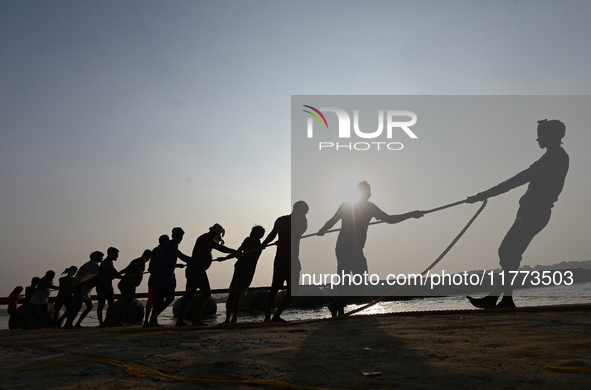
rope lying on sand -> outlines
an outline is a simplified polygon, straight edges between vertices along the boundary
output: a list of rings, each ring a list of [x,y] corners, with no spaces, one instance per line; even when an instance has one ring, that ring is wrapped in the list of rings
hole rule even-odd
[[[181,382],[221,385],[251,385],[269,387],[278,387],[299,390],[337,390],[323,387],[314,387],[297,385],[286,382],[261,380],[224,380],[197,378],[187,378],[165,374],[150,368],[143,365],[125,364],[112,359],[96,358],[90,358],[71,361],[57,362],[50,362],[21,366],[14,369],[17,372],[23,372],[44,369],[53,368],[66,365],[100,363],[111,365],[125,369],[125,375],[140,378],[150,378],[164,380],[171,380]],[[544,370],[559,372],[580,372],[587,373],[591,372],[591,367],[565,367],[545,366]]]
[[[196,378],[187,378],[165,374],[142,365],[130,364],[125,364],[115,360],[99,358],[90,358],[71,361],[57,362],[47,362],[20,366],[13,369],[17,372],[22,372],[53,368],[65,365],[101,363],[108,364],[125,369],[125,374],[132,377],[166,380],[207,384],[228,385],[248,385],[270,387],[280,387],[298,390],[336,390],[327,388],[302,386],[280,381],[250,380],[223,380]],[[573,304],[571,305],[563,305],[528,307],[509,309],[475,310],[444,310],[420,312],[385,313],[358,316],[349,318],[341,316],[330,319],[325,319],[287,322],[245,323],[228,324],[219,326],[225,328],[274,327],[295,326],[322,321],[334,321],[370,318],[375,317],[391,317],[425,315],[445,315],[454,314],[487,315],[495,313],[513,313],[517,312],[524,313],[532,313],[554,311],[562,312],[567,311],[591,310],[591,304]],[[545,370],[568,373],[591,373],[591,367],[567,367],[545,366]],[[211,327],[190,327],[176,328],[164,327],[157,330],[172,330],[181,329],[185,331],[192,331],[211,330]],[[149,329],[136,328],[137,331]]]
[[[582,372],[591,373],[591,367],[561,367],[549,366],[545,366],[544,369],[549,371],[564,372]]]
[[[256,380],[225,380],[194,378],[187,378],[160,373],[160,372],[142,365],[126,364],[120,362],[112,359],[96,358],[90,358],[71,361],[57,362],[50,362],[27,365],[15,368],[14,371],[19,372],[30,371],[51,368],[65,365],[99,363],[108,364],[125,369],[125,374],[132,377],[146,378],[147,377],[164,380],[166,379],[181,382],[185,382],[220,385],[255,385],[267,387],[279,387],[300,390],[337,390],[321,387],[316,387],[302,386],[280,381]]]

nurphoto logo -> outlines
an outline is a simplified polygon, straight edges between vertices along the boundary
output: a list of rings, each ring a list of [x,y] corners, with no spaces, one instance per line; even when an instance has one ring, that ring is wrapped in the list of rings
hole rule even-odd
[[[400,130],[413,140],[419,137],[409,128],[417,123],[417,116],[413,111],[399,110],[387,110],[384,116],[384,110],[377,110],[377,129],[361,129],[360,124],[360,117],[359,110],[353,110],[353,132],[356,137],[374,141],[368,142],[335,142],[322,141],[318,143],[319,150],[369,150],[373,149],[378,150],[402,150],[404,145],[400,142],[391,142],[393,135]],[[307,138],[314,138],[314,127],[316,123],[323,131],[329,130],[328,122],[323,112],[335,113],[338,123],[338,140],[352,138],[351,123],[351,117],[347,111],[338,107],[321,107],[318,109],[309,105],[301,105],[307,109],[301,110],[308,114],[307,121]],[[387,141],[379,141],[375,139],[383,138],[384,126],[385,128],[385,137]]]

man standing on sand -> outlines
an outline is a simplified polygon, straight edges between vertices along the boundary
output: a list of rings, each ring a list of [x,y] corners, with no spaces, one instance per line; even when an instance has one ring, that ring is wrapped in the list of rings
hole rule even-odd
[[[261,226],[257,225],[252,228],[249,236],[245,238],[242,244],[237,250],[239,254],[238,258],[234,266],[233,276],[230,284],[228,297],[226,303],[226,320],[222,323],[224,324],[237,322],[237,317],[240,306],[240,297],[246,294],[254,276],[256,270],[256,266],[263,249],[260,240],[265,235],[265,229]]]
[[[212,254],[213,249],[225,253],[237,255],[236,250],[224,246],[223,238],[225,231],[221,225],[217,223],[210,227],[208,232],[201,235],[197,239],[192,252],[192,259],[186,269],[186,290],[181,302],[179,313],[176,326],[186,326],[184,319],[186,312],[191,300],[198,289],[201,291],[201,295],[197,303],[195,315],[192,319],[192,326],[199,326],[204,325],[200,319],[204,307],[211,294],[211,289],[208,277],[206,271],[211,265],[213,259]]]
[[[172,228],[172,238],[168,241],[162,244],[154,280],[156,291],[156,300],[153,311],[148,324],[149,327],[159,326],[157,319],[163,310],[167,308],[174,299],[175,295],[176,279],[174,272],[177,267],[177,261],[179,258],[186,263],[191,261],[191,257],[184,254],[177,247],[183,239],[184,233],[183,229],[179,227]]]
[[[90,254],[90,261],[81,266],[72,281],[72,294],[74,303],[72,310],[68,310],[66,323],[64,329],[80,328],[83,320],[93,308],[91,295],[91,291],[94,286],[96,286],[96,281],[100,266],[100,262],[103,260],[104,254],[98,250]],[[81,308],[83,303],[86,305],[86,309],[81,314],[75,326],[73,324],[76,317]]]
[[[273,267],[273,277],[265,314],[265,322],[271,321],[278,322],[284,321],[280,316],[290,303],[292,299],[292,289],[298,285],[301,269],[301,264],[299,258],[299,248],[301,237],[307,229],[307,220],[306,215],[309,211],[309,207],[305,201],[297,201],[293,206],[292,214],[279,217],[275,222],[272,230],[265,239],[261,245],[263,249],[278,236],[276,254]],[[278,292],[283,287],[284,281],[287,286],[287,291],[284,297],[279,304],[272,318],[270,314],[276,296]]]
[[[518,271],[523,254],[534,237],[548,224],[551,214],[551,210],[563,188],[566,175],[569,168],[569,156],[560,145],[566,129],[564,123],[558,120],[540,120],[537,126],[537,140],[539,147],[546,150],[543,156],[524,171],[488,190],[467,198],[467,203],[473,203],[502,194],[524,184],[529,183],[527,190],[520,199],[516,219],[504,238],[498,250],[500,264],[505,275],[505,285],[496,284],[488,296],[479,299],[467,297],[475,307],[487,309],[494,308],[516,308],[512,296],[513,288],[509,271]],[[497,300],[502,293],[503,299],[497,304]]]
[[[145,269],[145,263],[150,260],[152,254],[152,250],[146,249],[140,258],[132,260],[128,266],[119,272],[123,275],[118,285],[123,303],[122,307],[119,314],[118,325],[128,326],[129,325],[126,321],[126,316],[128,311],[131,307],[135,298],[136,289],[140,284],[143,278],[143,274]]]
[[[337,221],[342,220],[341,227],[336,243],[337,271],[338,275],[362,275],[368,271],[367,261],[363,252],[367,236],[367,231],[372,218],[392,224],[398,223],[411,218],[421,218],[424,214],[420,210],[398,215],[388,215],[368,200],[371,196],[371,188],[367,181],[362,181],[357,186],[360,196],[359,200],[353,203],[346,202],[341,205],[334,216],[326,222],[324,226],[318,231],[318,236],[323,236]],[[332,317],[344,314],[344,309],[351,297],[341,296],[333,303],[328,306]]]
[[[152,251],[148,267],[148,271],[150,274],[148,281],[148,298],[146,304],[146,310],[144,323],[144,327],[148,327],[150,315],[155,303],[156,298],[155,276],[157,269],[160,253],[161,248],[164,243],[170,240],[169,235],[161,235],[159,238],[159,245],[155,248]]]
[[[114,297],[114,290],[112,284],[113,279],[121,277],[120,273],[114,268],[113,262],[118,260],[119,254],[119,249],[110,246],[107,251],[107,256],[101,263],[98,274],[96,287],[98,303],[97,312],[97,316],[99,323],[99,327],[105,327],[111,319],[111,313],[113,309],[115,300]],[[103,310],[106,302],[108,305],[105,316],[103,320]]]

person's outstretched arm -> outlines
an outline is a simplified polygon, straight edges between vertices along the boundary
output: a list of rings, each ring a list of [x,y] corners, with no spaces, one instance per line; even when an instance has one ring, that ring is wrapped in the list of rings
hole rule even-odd
[[[275,222],[272,230],[264,240],[261,244],[261,247],[266,247],[269,243],[273,241],[278,234],[282,227],[285,222],[284,218],[280,217],[281,218],[277,218]]]
[[[322,236],[338,222],[342,217],[342,210],[345,204],[343,203],[339,208],[333,217],[326,222],[323,227],[319,230],[317,234],[318,236]]]
[[[467,203],[473,203],[477,202],[502,194],[522,185],[527,183],[531,180],[532,172],[532,168],[530,167],[507,180],[487,190],[472,196],[469,196],[466,200]]]
[[[178,259],[179,259],[184,262],[187,263],[191,262],[192,260],[191,256],[184,255],[178,248],[176,252]]]
[[[424,212],[419,210],[415,210],[407,213],[395,215],[390,215],[385,221],[390,224],[393,224],[405,221],[406,220],[411,218],[415,218],[416,219],[421,218],[424,216]]]
[[[238,252],[236,250],[229,248],[224,245],[218,244],[219,243],[214,243],[213,248],[221,252],[225,253],[232,254],[235,256],[239,255],[238,254]]]
[[[389,215],[384,212],[376,206],[374,204],[375,208],[373,217],[379,220],[387,222],[389,224],[395,224],[406,220],[412,218],[420,218],[424,216],[424,212],[417,210],[402,214]]]

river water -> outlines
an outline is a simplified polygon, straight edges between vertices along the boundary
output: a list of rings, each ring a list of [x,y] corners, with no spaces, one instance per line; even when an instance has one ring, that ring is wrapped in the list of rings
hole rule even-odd
[[[530,288],[515,290],[514,295],[515,304],[520,307],[591,303],[591,282],[573,284],[569,286],[558,286],[538,288]],[[361,314],[375,314],[397,312],[452,310],[474,309],[464,297],[440,297],[438,298],[415,298],[410,300],[381,302],[360,313]],[[285,320],[301,320],[318,319],[330,317],[330,313],[326,307],[306,308],[289,307],[282,316]],[[203,322],[210,324],[217,324],[225,320],[225,303],[217,303],[217,315],[203,317]],[[258,313],[240,312],[238,322],[257,322],[263,320],[263,315]],[[159,322],[164,325],[174,325],[176,320],[172,314],[172,304],[159,316]],[[99,326],[95,308],[83,322],[83,326]],[[0,311],[0,330],[8,329],[8,315],[4,307]],[[346,311],[353,310],[361,305],[348,305]],[[217,296],[218,300],[224,297]]]

